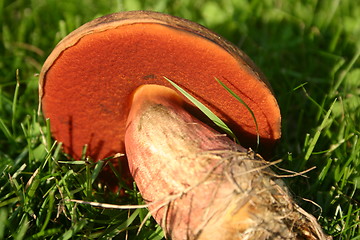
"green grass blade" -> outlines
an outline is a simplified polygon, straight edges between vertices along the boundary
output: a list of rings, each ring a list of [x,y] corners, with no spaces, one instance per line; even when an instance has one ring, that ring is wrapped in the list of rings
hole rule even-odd
[[[251,115],[253,119],[256,128],[257,142],[257,147],[259,146],[260,142],[259,130],[257,121],[253,111],[251,109],[241,98],[228,87],[221,81],[219,79],[215,78],[216,81],[229,93],[237,100],[243,105],[244,105]]]
[[[33,235],[28,239],[46,239],[43,237],[50,237],[56,235],[61,232],[64,231],[60,228],[50,228],[44,231],[40,231],[40,232]]]
[[[17,69],[16,72],[16,83],[15,90],[13,98],[12,107],[12,130],[13,134],[15,132],[16,124],[16,114],[18,99],[19,90],[20,86],[19,73],[19,69]]]
[[[332,111],[334,105],[337,100],[335,100],[332,104],[324,117],[324,118],[318,129],[315,134],[313,138],[309,141],[309,145],[306,152],[304,159],[305,159],[304,163],[308,160],[313,152],[314,149],[316,144],[318,141],[323,129],[327,126],[329,122],[329,118]]]
[[[332,90],[332,93],[335,97],[336,93],[343,82],[347,74],[352,68],[355,63],[356,63],[360,56],[360,47],[357,47],[357,51],[356,52],[347,66],[340,75],[338,80],[335,84],[335,85]]]
[[[47,208],[45,221],[43,222],[42,227],[40,231],[41,232],[45,232],[45,230],[50,221],[52,212],[53,212],[55,199],[54,200],[54,195],[55,193],[53,189],[49,194],[48,197],[48,204]]]
[[[133,222],[139,214],[140,210],[141,209],[136,209],[130,216],[129,218],[128,218],[121,224],[120,225],[108,230],[104,234],[100,239],[109,239],[113,238],[121,232],[125,231]]]
[[[166,77],[163,77],[174,87],[189,100],[210,119],[219,127],[225,132],[232,138],[236,139],[236,137],[235,135],[227,125],[218,117],[208,108],[203,104],[175,83]]]
[[[0,208],[4,208],[2,207],[13,204],[19,201],[21,199],[18,197],[13,197],[13,198],[5,200],[6,201],[0,201]]]
[[[92,181],[91,166],[91,162],[86,161],[85,169],[86,173],[85,177],[86,177],[85,187],[86,195],[87,197],[91,197],[92,193]]]
[[[2,119],[0,117],[0,131],[1,129],[7,139],[12,142],[13,142],[13,136],[8,128]]]
[[[28,217],[25,215],[24,215],[21,220],[20,223],[19,228],[18,226],[18,231],[16,233],[14,237],[14,240],[21,240],[25,238],[26,234],[26,233],[28,230],[30,226],[29,225]]]
[[[78,232],[86,226],[87,222],[85,219],[83,219],[77,222],[67,231],[58,239],[61,240],[67,240],[71,238],[74,238],[76,233]]]
[[[98,163],[97,161],[94,169],[92,173],[91,180],[91,184],[93,184],[97,178],[99,174],[102,169],[103,166],[105,162],[103,161],[98,161]]]
[[[40,178],[39,176],[40,170],[38,167],[30,179],[28,183],[29,185],[25,186],[27,187],[27,197],[30,201],[33,198],[40,183]]]
[[[46,129],[45,142],[46,140],[45,145],[46,145],[48,149],[50,149],[52,142],[51,132],[50,127],[50,119],[46,119]]]
[[[5,231],[7,223],[8,214],[8,210],[5,208],[1,208],[0,206],[0,239],[4,239]]]

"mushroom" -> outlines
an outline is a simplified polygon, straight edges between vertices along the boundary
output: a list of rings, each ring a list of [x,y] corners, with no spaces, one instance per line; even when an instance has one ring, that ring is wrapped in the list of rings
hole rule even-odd
[[[185,103],[175,91],[164,86],[152,85],[143,85],[134,91],[130,112],[128,117],[125,138],[125,144],[130,170],[143,197],[149,204],[149,209],[155,219],[163,228],[167,236],[174,240],[208,240],[212,239],[233,240],[254,239],[258,240],[273,239],[329,239],[322,231],[315,218],[295,204],[281,179],[269,169],[270,163],[265,161],[259,156],[237,144],[200,121],[186,111],[184,107]]]
[[[229,126],[237,136],[242,136],[239,140],[243,146],[255,148],[257,133],[260,137],[260,153],[267,153],[280,137],[280,111],[270,85],[263,75],[245,54],[233,45],[209,30],[193,22],[161,13],[145,11],[133,11],[117,13],[102,17],[85,24],[71,33],[58,44],[46,60],[41,70],[39,83],[40,99],[45,117],[50,119],[52,135],[63,144],[64,151],[76,159],[81,157],[83,146],[87,145],[87,155],[97,161],[124,152],[124,143],[125,125],[129,109],[128,100],[134,89],[144,84],[156,84],[170,87],[164,76],[172,80],[207,106]],[[248,106],[253,111],[258,125],[257,130],[251,113],[216,82],[216,77],[235,92]],[[188,103],[189,110],[195,112],[194,108]]]
[[[256,135],[260,136],[260,147],[265,153],[280,139],[280,111],[270,86],[263,75],[246,55],[233,45],[209,30],[193,22],[159,13],[144,11],[133,11],[113,14],[96,19],[82,26],[70,34],[57,45],[44,64],[40,76],[40,99],[45,117],[50,119],[52,135],[64,145],[64,151],[76,158],[80,157],[84,144],[88,145],[86,154],[96,160],[126,152],[131,172],[153,216],[172,239],[213,239],[217,236],[222,239],[244,239],[249,236],[255,239],[265,239],[272,233],[279,234],[274,238],[301,236],[324,236],[315,219],[294,204],[282,184],[272,178],[267,162],[246,148],[256,145]],[[203,103],[222,119],[234,131],[243,147],[206,125],[207,120],[189,101],[176,94],[164,77],[172,80]],[[228,86],[246,103],[255,116],[258,127],[254,123],[252,114],[217,83],[215,77]]]

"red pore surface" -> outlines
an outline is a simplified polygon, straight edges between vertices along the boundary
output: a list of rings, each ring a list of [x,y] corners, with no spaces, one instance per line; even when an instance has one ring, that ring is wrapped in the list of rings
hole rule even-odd
[[[256,127],[250,112],[215,81],[216,77],[242,98],[255,114],[261,139],[260,146],[269,147],[280,137],[280,112],[276,101],[271,91],[263,81],[222,47],[207,39],[196,34],[157,23],[143,22],[136,22],[97,32],[90,33],[80,38],[71,46],[63,48],[43,74],[41,79],[42,107],[46,118],[50,119],[52,133],[58,141],[63,142],[64,151],[79,159],[84,145],[88,144],[88,155],[97,160],[124,152],[124,141],[125,125],[129,109],[128,102],[131,92],[142,84],[156,84],[170,86],[163,76],[172,80],[206,105],[228,124],[237,135],[244,146],[256,146]]]

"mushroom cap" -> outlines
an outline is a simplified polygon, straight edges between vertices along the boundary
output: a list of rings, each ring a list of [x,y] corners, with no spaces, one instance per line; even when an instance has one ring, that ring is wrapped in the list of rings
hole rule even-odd
[[[208,107],[227,124],[238,137],[241,144],[247,147],[255,147],[257,131],[251,114],[246,107],[229,94],[215,79],[219,79],[241,98],[250,108],[256,117],[261,149],[270,149],[280,137],[280,110],[267,80],[245,53],[207,28],[193,22],[161,13],[146,11],[130,11],[117,13],[102,17],[85,24],[71,33],[58,44],[46,60],[40,73],[39,92],[41,105],[45,117],[50,119],[52,135],[59,141],[63,143],[64,151],[76,158],[80,158],[84,144],[88,144],[87,155],[97,160],[112,156],[117,153],[124,153],[124,137],[131,93],[139,86],[145,84],[157,84],[173,88],[164,78],[164,76],[172,80]]]

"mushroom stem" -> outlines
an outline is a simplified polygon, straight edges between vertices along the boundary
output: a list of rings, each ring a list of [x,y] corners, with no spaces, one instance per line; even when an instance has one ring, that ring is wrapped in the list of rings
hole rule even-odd
[[[184,103],[174,90],[161,86],[153,85],[142,85],[134,92],[125,135],[125,147],[131,173],[145,201],[149,203],[149,209],[155,219],[163,228],[167,235],[173,240],[195,239],[199,240],[216,239],[234,240],[249,239],[327,239],[314,217],[307,213],[294,203],[281,180],[269,169],[270,163],[265,161],[259,156],[235,143],[224,135],[220,134],[201,122],[191,115],[183,108]]]

